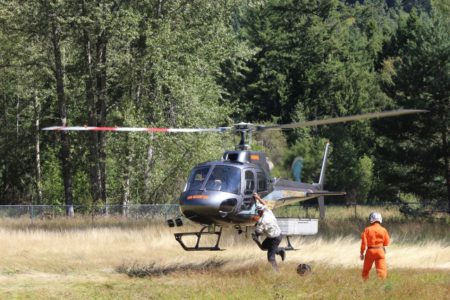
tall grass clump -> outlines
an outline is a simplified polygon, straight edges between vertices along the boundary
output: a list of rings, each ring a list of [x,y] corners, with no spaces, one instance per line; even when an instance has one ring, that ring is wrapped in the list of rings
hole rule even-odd
[[[170,265],[159,265],[155,262],[145,265],[135,263],[130,266],[125,264],[120,265],[116,269],[117,273],[122,273],[127,275],[130,277],[163,276],[168,275],[172,273],[179,272],[203,272],[207,271],[216,270],[223,266],[226,262],[223,260],[213,258],[207,260],[203,262],[191,263],[181,263]]]
[[[368,224],[368,216],[373,211],[377,211],[381,213],[383,217],[383,226],[387,228],[395,242],[400,243],[408,243],[412,244],[430,241],[438,241],[444,244],[450,245],[450,217],[446,216],[437,218],[429,217],[409,217],[402,214],[396,206],[382,206],[378,207],[366,206],[347,206],[349,207],[342,206],[340,207],[328,207],[326,211],[326,218],[319,221],[319,230],[318,237],[326,239],[333,239],[340,236],[349,236],[358,239],[362,231]],[[319,211],[315,208],[309,208],[307,212],[304,207],[295,206],[283,208],[276,212],[277,216],[286,217],[319,218]]]
[[[360,278],[361,264],[359,257],[359,234],[367,223],[366,218],[331,218],[334,212],[330,209],[326,219],[319,222],[319,236],[293,237],[292,242],[298,251],[288,251],[286,261],[280,263],[280,273],[275,273],[267,262],[266,253],[260,250],[251,239],[248,232],[238,235],[234,228],[224,228],[220,246],[227,251],[188,252],[183,250],[174,238],[173,232],[190,232],[199,230],[199,224],[187,224],[182,227],[168,228],[162,220],[128,219],[111,217],[95,218],[86,217],[58,218],[50,220],[12,219],[0,219],[0,235],[2,255],[0,255],[0,299],[112,299],[241,299],[245,298],[282,299],[316,298],[321,299],[423,299],[432,293],[434,299],[444,299],[450,292],[450,244],[448,240],[448,222],[444,220],[435,221],[399,219],[385,215],[385,225],[390,231],[393,242],[388,248],[387,256],[389,274],[387,281],[379,281],[374,278],[364,284]],[[298,263],[308,263],[314,268],[309,276],[299,277],[295,271]]]
[[[0,218],[0,225],[2,228],[6,228],[18,230],[35,230],[56,231],[77,230],[81,230],[97,228],[111,228],[134,229],[141,229],[153,224],[160,224],[164,222],[164,218],[128,218],[120,216],[97,216],[94,218],[88,215],[80,215],[73,217],[64,217],[60,216],[53,218],[34,218],[34,219],[26,217],[16,218]]]

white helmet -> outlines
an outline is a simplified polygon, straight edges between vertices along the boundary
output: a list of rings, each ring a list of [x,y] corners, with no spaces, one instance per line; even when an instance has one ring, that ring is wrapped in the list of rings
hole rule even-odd
[[[378,212],[373,212],[369,215],[369,219],[370,223],[379,222],[381,225],[382,221],[382,217],[380,213]]]

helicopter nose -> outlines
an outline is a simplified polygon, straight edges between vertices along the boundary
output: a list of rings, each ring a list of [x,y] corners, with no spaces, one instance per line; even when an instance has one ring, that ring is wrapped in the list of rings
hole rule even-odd
[[[236,198],[230,198],[230,194],[218,192],[206,194],[185,195],[180,198],[180,208],[185,217],[193,221],[204,224],[211,224],[221,220],[234,210],[238,202]]]
[[[181,211],[185,217],[195,222],[208,224],[212,224],[214,218],[219,206],[215,201],[211,201],[210,195],[204,194],[194,194],[192,195],[185,195],[180,198],[180,207]]]
[[[184,205],[180,207],[182,214],[188,219],[194,222],[195,222],[208,225],[216,223],[217,215],[218,211],[212,207],[206,205],[198,206],[186,205]]]

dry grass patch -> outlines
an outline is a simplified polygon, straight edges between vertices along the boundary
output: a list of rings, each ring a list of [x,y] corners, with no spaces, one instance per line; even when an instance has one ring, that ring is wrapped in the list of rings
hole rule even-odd
[[[56,220],[50,225],[43,223],[26,224],[7,220],[6,225],[0,227],[1,252],[0,261],[0,299],[18,298],[49,299],[199,299],[237,299],[258,297],[262,299],[297,299],[301,298],[326,299],[385,299],[424,299],[431,293],[434,299],[443,299],[450,294],[450,244],[431,238],[418,243],[408,242],[408,238],[397,238],[393,233],[393,244],[388,249],[389,279],[383,282],[374,278],[364,285],[360,278],[359,240],[352,234],[323,237],[296,238],[291,241],[300,250],[288,252],[286,262],[280,264],[281,273],[274,273],[266,260],[266,254],[257,248],[250,238],[235,234],[234,230],[225,230],[221,244],[225,251],[185,252],[175,240],[173,233],[181,228],[170,229],[161,223],[146,223],[141,220],[132,220],[130,224],[123,224],[124,220],[103,220],[103,225],[88,226],[80,220]],[[308,263],[314,267],[311,276],[299,277],[295,272],[298,263]],[[183,231],[195,231],[198,226],[186,226]],[[442,230],[448,230],[448,225],[439,225]]]
[[[0,281],[0,298],[67,299],[247,299],[402,299],[427,299],[431,294],[435,300],[448,298],[450,283],[450,272],[428,269],[423,270],[407,269],[396,269],[391,271],[387,280],[383,282],[373,277],[367,282],[361,281],[359,268],[349,268],[331,267],[325,264],[313,264],[313,271],[310,275],[301,277],[295,273],[296,263],[289,262],[281,265],[280,273],[276,273],[266,264],[255,264],[250,268],[240,266],[229,269],[224,268],[204,270],[181,270],[161,276],[147,276],[143,278],[114,274],[99,276],[43,276],[15,275]]]

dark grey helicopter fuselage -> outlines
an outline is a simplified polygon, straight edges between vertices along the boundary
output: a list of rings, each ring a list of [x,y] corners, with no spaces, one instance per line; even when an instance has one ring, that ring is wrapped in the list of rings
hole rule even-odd
[[[228,151],[224,153],[223,160],[207,162],[198,165],[192,170],[184,191],[180,197],[180,209],[184,216],[192,221],[205,225],[241,225],[245,226],[252,225],[257,221],[257,214],[255,210],[255,202],[252,194],[256,192],[267,201],[270,209],[331,194],[339,195],[343,193],[332,193],[322,190],[322,184],[307,184],[288,180],[271,178],[268,160],[263,152],[245,151]]]
[[[273,185],[271,180],[268,165],[264,153],[251,151],[231,151],[225,152],[224,157],[228,160],[206,162],[198,165],[193,169],[190,175],[184,191],[180,197],[180,207],[182,212],[185,217],[195,222],[202,224],[214,224],[218,225],[233,224],[238,224],[243,225],[250,224],[254,224],[256,215],[254,205],[253,193],[257,192],[263,197],[273,191]]]

